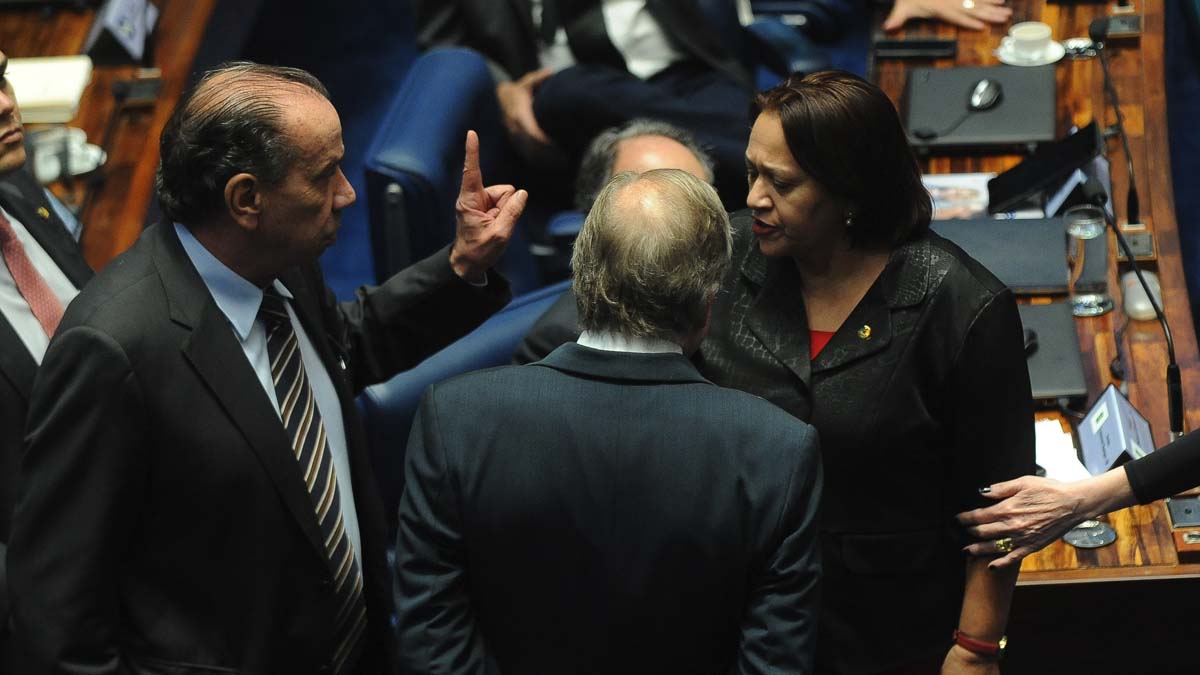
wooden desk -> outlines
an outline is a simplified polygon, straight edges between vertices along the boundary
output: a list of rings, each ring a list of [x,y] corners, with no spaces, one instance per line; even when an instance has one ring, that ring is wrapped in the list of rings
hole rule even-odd
[[[195,56],[216,0],[190,0],[159,3],[162,8],[153,62],[161,71],[163,87],[155,106],[122,112],[114,132],[102,183],[80,219],[84,224],[82,239],[83,253],[96,270],[130,246],[141,232],[152,192],[153,177],[158,162],[157,139],[188,79]],[[95,11],[20,9],[0,9],[0,47],[10,58],[77,54],[82,51]],[[113,82],[131,78],[137,69],[132,66],[97,67],[82,99],[80,111],[70,125],[84,128],[90,142],[99,144],[116,105],[111,94]]]
[[[1118,511],[1107,518],[1119,535],[1114,545],[1093,550],[1076,549],[1060,541],[1024,562],[1010,622],[1011,658],[1005,672],[1128,673],[1196,672],[1199,667],[1181,655],[1179,639],[1193,639],[1197,622],[1191,617],[1194,605],[1183,597],[1198,595],[1200,564],[1179,564],[1162,502]],[[1169,162],[1164,85],[1164,0],[1140,0],[1134,3],[1143,16],[1144,32],[1138,41],[1110,41],[1110,65],[1125,117],[1145,225],[1157,241],[1158,261],[1145,266],[1158,272],[1182,374],[1187,428],[1196,428],[1200,420],[1200,364],[1180,256]],[[1169,427],[1165,381],[1166,345],[1158,323],[1130,321],[1120,346],[1114,339],[1114,330],[1127,320],[1121,309],[1115,261],[1116,241],[1109,233],[1111,256],[1109,288],[1119,308],[1103,317],[1076,320],[1092,396],[1113,381],[1108,365],[1120,348],[1126,356],[1129,398],[1151,423],[1157,446],[1167,443]],[[1057,67],[1060,137],[1073,125],[1084,126],[1095,118],[1108,127],[1116,118],[1104,95],[1102,70],[1098,59],[1062,60]],[[1013,21],[1038,20],[1051,24],[1055,40],[1087,35],[1089,21],[1109,11],[1108,3],[1050,4],[1040,0],[1008,0],[1014,11]],[[937,66],[999,64],[993,53],[1010,25],[1001,25],[979,33],[925,23],[910,27],[907,34],[958,37],[958,59],[933,62]],[[1019,156],[941,156],[927,160],[923,169],[932,173],[1003,171],[1021,161]],[[881,61],[875,65],[873,77],[899,105],[909,62]],[[1126,162],[1118,139],[1108,141],[1118,222],[1125,222]],[[1160,584],[1118,584],[1114,582],[1152,579]]]

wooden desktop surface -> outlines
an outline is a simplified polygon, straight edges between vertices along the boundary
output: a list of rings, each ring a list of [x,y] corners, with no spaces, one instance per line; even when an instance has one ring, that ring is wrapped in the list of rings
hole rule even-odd
[[[1144,21],[1140,39],[1109,41],[1110,66],[1126,122],[1144,224],[1155,237],[1158,260],[1145,266],[1158,272],[1182,375],[1187,430],[1200,425],[1200,365],[1183,272],[1175,217],[1168,146],[1164,78],[1164,0],[1140,0],[1134,3]],[[1095,550],[1076,549],[1060,541],[1023,561],[1021,585],[1175,576],[1200,575],[1200,564],[1179,564],[1163,502],[1121,510],[1107,517],[1119,535],[1115,544]],[[1166,351],[1162,330],[1156,321],[1129,321],[1120,345],[1113,334],[1127,319],[1122,310],[1115,258],[1117,243],[1109,232],[1110,270],[1109,288],[1118,308],[1102,317],[1076,320],[1088,380],[1093,398],[1114,380],[1108,366],[1119,350],[1126,355],[1128,398],[1149,420],[1158,447],[1168,442],[1168,408],[1165,383]],[[928,62],[883,60],[875,62],[872,75],[899,106],[909,65],[979,66],[1000,64],[994,53],[1011,24],[998,25],[983,33],[924,23],[909,27],[907,34],[958,38],[958,58]],[[1115,123],[1115,115],[1105,97],[1100,59],[1060,60],[1056,70],[1059,100],[1058,132],[1061,138],[1072,125],[1082,127],[1097,118],[1104,127]],[[1053,4],[1038,0],[1010,0],[1014,21],[1039,20],[1051,25],[1055,40],[1088,35],[1089,21],[1110,11],[1109,3]],[[933,156],[922,167],[929,173],[1000,172],[1017,164],[1022,157],[1011,155]],[[1123,148],[1116,137],[1107,141],[1118,222],[1124,224],[1128,178]]]
[[[195,56],[216,0],[176,0],[159,4],[163,11],[158,23],[153,65],[161,70],[163,86],[155,105],[122,111],[114,129],[108,160],[103,170],[104,179],[79,219],[84,223],[81,246],[88,261],[97,271],[133,243],[142,230],[152,192],[153,177],[158,160],[157,140],[188,79]],[[0,12],[0,48],[11,58],[81,54],[95,11],[3,8]],[[91,143],[100,144],[116,106],[111,92],[114,81],[132,78],[138,69],[133,66],[97,66],[83,97],[78,116],[69,124],[84,129]],[[77,183],[77,193],[67,197],[82,197],[82,189]],[[15,92],[19,104],[21,92]]]

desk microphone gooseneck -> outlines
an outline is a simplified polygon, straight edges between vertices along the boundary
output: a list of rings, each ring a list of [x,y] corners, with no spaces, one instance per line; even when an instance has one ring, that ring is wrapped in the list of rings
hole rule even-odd
[[[1102,187],[1090,185],[1085,187],[1085,191],[1096,195],[1091,201],[1102,207],[1107,223],[1111,228],[1135,275],[1148,298],[1163,329],[1168,355],[1166,377],[1169,411],[1170,440],[1174,441],[1183,435],[1183,401],[1180,369],[1176,358],[1173,340],[1165,314],[1144,276],[1127,241],[1114,220],[1103,207],[1107,199]],[[1127,222],[1131,223],[1140,222],[1139,204],[1132,155],[1117,92],[1110,72],[1105,44],[1109,28],[1108,17],[1101,17],[1089,23],[1089,37],[1093,41],[1102,66],[1105,88],[1117,119],[1117,129],[1121,139],[1127,163],[1128,187],[1126,208]]]
[[[1148,299],[1163,330],[1167,348],[1168,360],[1166,371],[1166,378],[1169,412],[1170,441],[1174,441],[1183,435],[1183,399],[1180,368],[1176,359],[1173,339],[1166,316],[1137,263],[1133,252],[1128,242],[1105,206],[1107,199],[1104,189],[1096,178],[1090,177],[1083,189],[1088,201],[1101,208],[1107,225],[1111,228],[1118,243]]]
[[[1128,186],[1126,210],[1127,222],[1132,223],[1140,222],[1140,214],[1139,201],[1134,173],[1133,161],[1125,126],[1124,117],[1110,72],[1105,41],[1108,35],[1109,25],[1107,16],[1093,20],[1089,25],[1089,36],[1093,43],[1102,66],[1105,89],[1116,116],[1116,127],[1122,142],[1124,152],[1127,162]]]

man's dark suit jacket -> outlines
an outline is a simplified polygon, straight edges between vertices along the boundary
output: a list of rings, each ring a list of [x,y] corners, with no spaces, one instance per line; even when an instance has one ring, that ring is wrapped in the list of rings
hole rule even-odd
[[[6,642],[9,615],[4,557],[9,539],[11,515],[15,499],[18,469],[29,399],[38,365],[8,320],[0,313],[0,673],[17,672],[6,667],[8,656]],[[40,186],[26,172],[18,171],[0,180],[0,205],[19,220],[75,286],[80,288],[93,275],[80,252],[78,245],[71,237],[47,200]]]
[[[30,649],[23,673],[324,673],[334,651],[334,577],[308,493],[280,420],[226,319],[186,255],[171,225],[149,228],[129,251],[110,263],[71,304],[35,380],[9,560],[17,641]],[[361,537],[368,638],[358,673],[388,673],[392,658],[391,599],[385,557],[385,524],[354,403],[355,392],[417,362],[478,324],[508,299],[507,284],[496,276],[485,289],[474,288],[454,276],[445,250],[346,303],[336,304],[315,264],[288,270],[279,277],[295,297],[292,304],[329,373],[340,398]]]
[[[433,387],[423,399],[409,444],[397,548],[397,605],[400,619],[402,668],[421,673],[479,673],[498,667],[502,673],[811,673],[816,621],[818,563],[815,519],[820,493],[819,447],[813,429],[760,398],[711,385],[681,354],[616,354],[569,343],[534,365],[502,367],[464,376]]]
[[[472,48],[484,55],[492,65],[514,80],[539,68],[538,35],[533,24],[529,0],[413,0],[418,27],[417,38],[419,47],[424,50],[437,46],[460,46]],[[752,79],[735,54],[731,53],[716,30],[702,19],[695,0],[648,0],[647,8],[677,48],[697,62],[724,73],[745,86],[753,87]],[[570,4],[585,5],[600,0],[556,0],[568,7],[563,13],[568,13]]]

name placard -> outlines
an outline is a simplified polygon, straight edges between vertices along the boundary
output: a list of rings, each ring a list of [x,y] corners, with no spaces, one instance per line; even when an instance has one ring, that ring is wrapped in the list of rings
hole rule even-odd
[[[1114,385],[1110,384],[1101,395],[1078,428],[1081,450],[1081,461],[1092,475],[1103,473],[1118,463],[1131,459],[1137,459],[1154,451],[1154,446],[1149,423]]]
[[[131,63],[146,63],[149,59],[149,41],[159,14],[158,8],[147,0],[107,0],[98,12],[85,43],[85,51],[98,63],[108,65]]]

